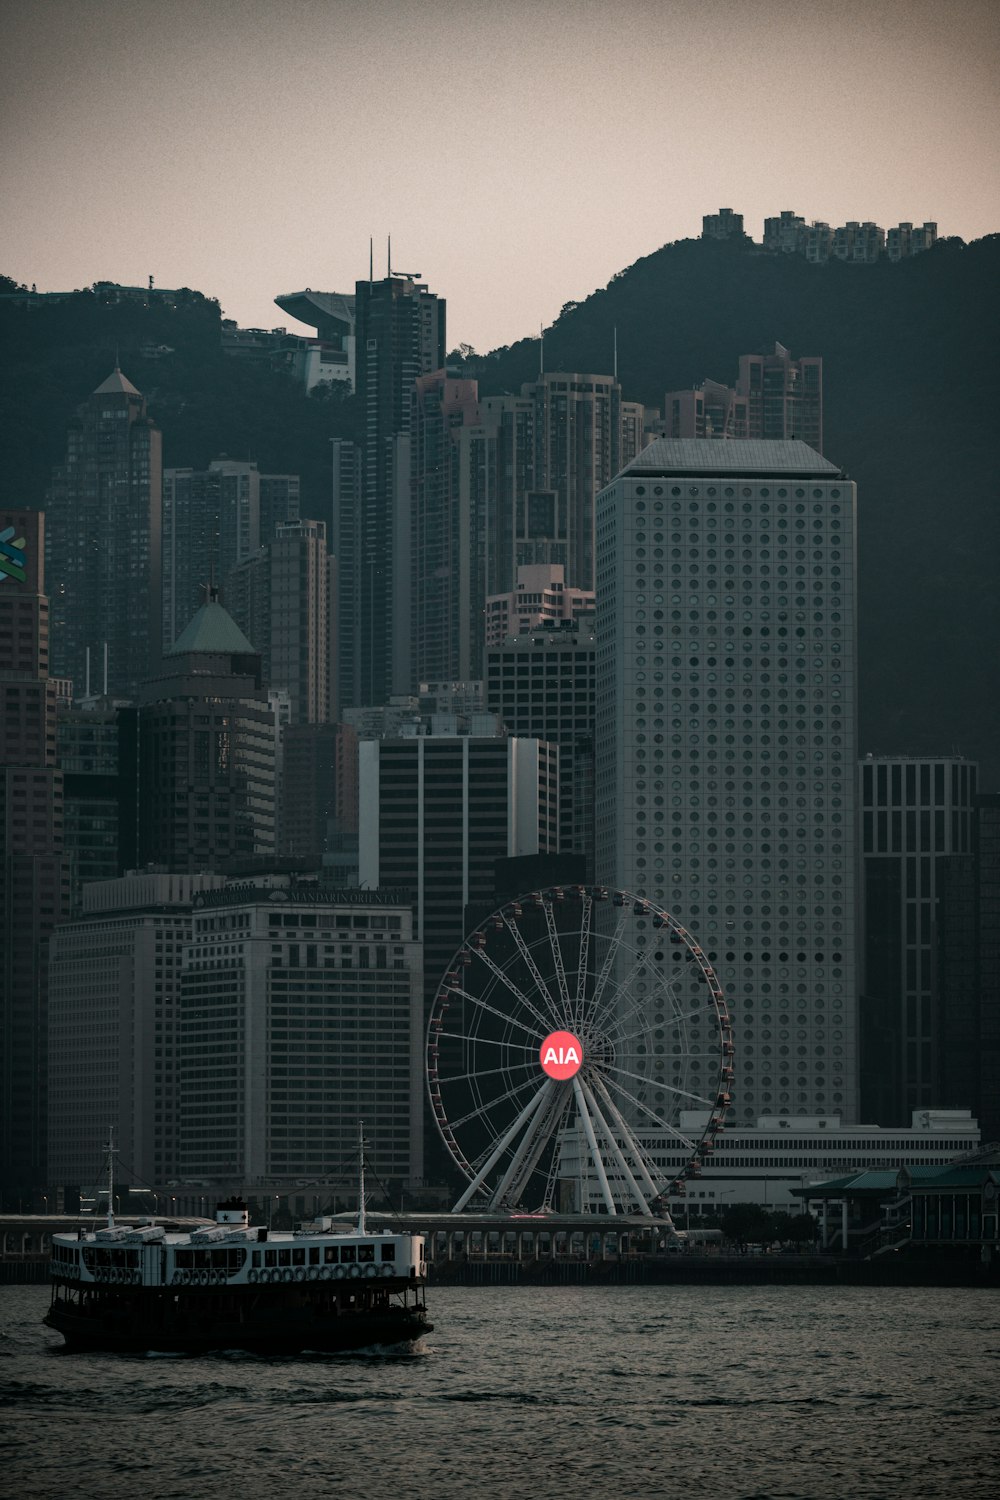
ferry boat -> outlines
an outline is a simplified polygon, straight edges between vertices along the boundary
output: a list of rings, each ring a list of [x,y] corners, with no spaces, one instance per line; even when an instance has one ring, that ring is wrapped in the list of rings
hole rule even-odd
[[[116,1224],[113,1213],[113,1150],[110,1146],[107,1226],[53,1236],[50,1269],[53,1297],[43,1322],[63,1335],[68,1347],[75,1350],[193,1353],[235,1349],[268,1355],[340,1351],[414,1341],[432,1329],[425,1308],[427,1268],[423,1236],[368,1230],[365,1220],[362,1151],[357,1222],[324,1217],[291,1232],[250,1225],[248,1207],[236,1198],[218,1205],[214,1221],[183,1233],[152,1220],[136,1228]]]

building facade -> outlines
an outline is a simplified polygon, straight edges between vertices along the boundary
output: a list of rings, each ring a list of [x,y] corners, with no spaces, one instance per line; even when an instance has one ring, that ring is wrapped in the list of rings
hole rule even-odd
[[[140,683],[159,660],[161,633],[161,433],[147,413],[145,399],[117,367],[78,410],[69,425],[66,462],[55,470],[46,498],[46,575],[52,601],[52,664],[54,673],[82,684],[87,674],[87,654],[107,651],[108,677],[105,692],[134,699]]]
[[[359,1121],[363,1119],[369,1157],[382,1181],[413,1186],[423,1177],[423,1116],[421,958],[406,894],[387,890],[337,890],[273,880],[259,886],[237,886],[196,897],[193,932],[181,979],[180,1074],[182,1176],[253,1191],[264,1188],[282,1192],[297,1184],[353,1181]]]
[[[85,889],[81,914],[55,931],[51,947],[49,1135],[50,1139],[49,1185],[57,1189],[90,1189],[100,1181],[109,1127],[113,1128],[124,1180],[160,1189],[179,1175],[180,1121],[179,1031],[181,970],[190,936],[194,893],[223,886],[223,878],[212,875],[178,875],[132,872],[125,877],[96,882]]]
[[[178,874],[220,870],[228,861],[273,856],[276,849],[276,718],[262,684],[260,658],[215,597],[208,599],[164,658],[161,673],[143,685],[138,707],[122,711],[124,763],[134,768],[136,865],[152,863]]]
[[[544,741],[559,747],[559,853],[583,855],[588,879],[594,879],[594,723],[596,650],[592,624],[564,622],[561,628],[540,627],[509,638],[486,650],[486,701],[511,735]]]
[[[688,927],[705,949],[728,997],[736,1041],[735,1118],[742,1124],[768,1113],[839,1114],[848,1124],[856,1118],[855,787],[855,488],[833,464],[799,442],[660,440],[650,444],[598,499],[595,831],[597,880],[658,902]]]
[[[861,1105],[865,1116],[887,1125],[901,1125],[913,1111],[946,1103],[940,1092],[940,1049],[948,1021],[935,1003],[936,939],[939,871],[947,858],[971,854],[978,767],[959,758],[868,757],[861,762],[858,774],[862,845],[863,975],[860,1021],[861,1057]]]
[[[547,625],[558,625],[575,622],[594,613],[595,600],[593,591],[568,587],[564,581],[564,570],[560,564],[518,567],[516,588],[513,592],[489,596],[486,602],[485,644],[488,649],[499,645],[510,635],[521,634]]]
[[[0,509],[0,1202],[13,1209],[31,1206],[46,1183],[48,952],[51,933],[69,910],[71,869],[64,853],[64,785],[56,754],[57,687],[49,676],[49,609],[44,572],[45,518],[41,512]]]

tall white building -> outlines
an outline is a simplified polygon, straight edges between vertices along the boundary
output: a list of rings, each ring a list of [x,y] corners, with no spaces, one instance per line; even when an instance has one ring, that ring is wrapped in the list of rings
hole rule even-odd
[[[735,1026],[736,1076],[731,1119],[743,1126],[772,1113],[856,1118],[855,845],[855,486],[830,462],[799,441],[663,439],[651,442],[599,496],[597,509],[596,878],[662,904],[696,935],[721,978]],[[658,1075],[669,1084],[671,1060],[665,1056]]]

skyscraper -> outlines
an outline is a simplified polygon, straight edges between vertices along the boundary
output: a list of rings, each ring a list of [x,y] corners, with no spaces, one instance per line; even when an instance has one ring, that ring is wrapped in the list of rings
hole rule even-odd
[[[352,610],[353,618],[347,632],[356,659],[343,676],[351,685],[354,703],[384,703],[393,692],[408,691],[410,679],[410,565],[409,438],[414,384],[418,376],[445,367],[445,302],[416,279],[397,274],[383,280],[356,283],[357,390],[362,420],[360,484],[349,514],[342,514],[337,525],[338,539],[352,531],[347,549],[354,555],[355,575],[352,588],[343,595],[343,608]]]
[[[166,654],[159,674],[143,685],[138,708],[122,711],[124,765],[134,765],[137,836],[136,866],[154,863],[178,874],[220,870],[227,861],[274,855],[276,832],[276,725],[261,678],[260,658],[215,597],[210,597]]]
[[[27,1207],[46,1182],[46,1129],[48,950],[50,934],[69,909],[69,863],[63,852],[63,778],[56,761],[56,688],[49,676],[49,603],[44,591],[44,516],[38,511],[0,510],[0,1199],[7,1207]]]
[[[838,1114],[850,1122],[856,1111],[855,850],[855,487],[829,462],[800,442],[660,440],[651,443],[598,498],[596,777],[596,878],[662,904],[695,934],[719,974],[734,1020],[737,1062],[734,1105],[741,1124],[769,1114]],[[655,1076],[670,1077],[666,1057],[650,1076],[655,1101]]]
[[[88,647],[95,662],[107,647],[109,672],[107,690],[114,696],[135,697],[139,684],[159,660],[161,629],[161,434],[147,414],[145,399],[117,368],[78,409],[69,426],[66,462],[55,470],[46,501],[46,573],[52,601],[52,664],[54,675],[73,678],[79,692],[85,676]]]
[[[410,443],[411,467],[412,682],[464,680],[479,673],[484,583],[478,514],[468,503],[461,484],[461,452],[456,439],[462,428],[477,421],[478,393],[476,381],[456,379],[441,370],[418,378],[414,385]]]
[[[325,524],[321,521],[303,520],[278,525],[274,539],[231,573],[226,581],[227,601],[232,616],[262,658],[262,678],[268,687],[289,692],[291,724],[331,723],[335,716],[335,657],[333,631],[334,560],[328,555]]]
[[[757,438],[773,440],[801,439],[819,452],[823,446],[822,358],[815,356],[794,357],[779,343],[775,343],[773,353],[741,355],[736,387],[728,387],[710,379],[691,390],[676,390],[665,393],[663,421],[652,424],[657,432],[666,438]]]

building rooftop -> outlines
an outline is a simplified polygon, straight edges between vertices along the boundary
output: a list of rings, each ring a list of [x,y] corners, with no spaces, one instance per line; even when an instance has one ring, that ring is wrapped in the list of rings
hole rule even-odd
[[[222,605],[211,599],[199,608],[178,639],[165,651],[164,656],[176,656],[194,653],[238,654],[256,654],[254,648]]]
[[[701,475],[728,475],[750,478],[760,477],[817,478],[827,480],[843,476],[839,468],[800,440],[732,439],[725,440],[693,438],[685,439],[658,438],[649,443],[622,471],[623,475],[674,477]]]
[[[137,389],[122,373],[117,364],[111,375],[96,388],[93,394],[123,394],[139,396],[141,394]]]

